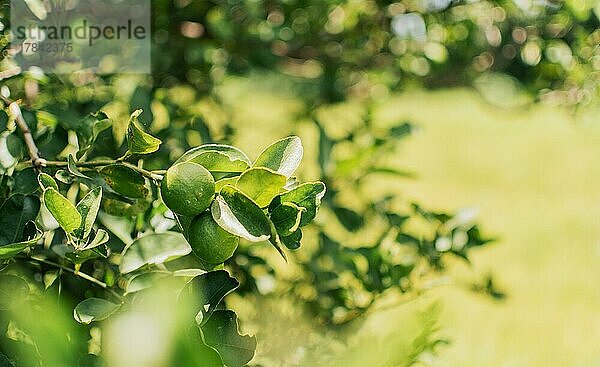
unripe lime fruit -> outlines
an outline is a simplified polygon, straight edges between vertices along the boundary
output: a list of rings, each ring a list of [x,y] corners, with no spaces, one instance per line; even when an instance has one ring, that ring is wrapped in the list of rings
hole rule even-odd
[[[192,222],[189,228],[188,236],[191,247],[197,257],[206,262],[212,264],[221,264],[232,256],[238,246],[239,238],[221,228],[214,220],[209,211],[196,217]]]
[[[176,164],[169,168],[163,178],[161,185],[161,195],[164,202],[170,210],[178,214],[189,216],[195,216],[206,210],[210,205],[215,193],[215,181],[209,171],[199,164],[187,162]]]

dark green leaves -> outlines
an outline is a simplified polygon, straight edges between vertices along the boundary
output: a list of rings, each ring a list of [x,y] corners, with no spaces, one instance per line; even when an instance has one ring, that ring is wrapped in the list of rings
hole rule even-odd
[[[78,304],[75,308],[73,314],[76,321],[83,324],[89,324],[95,321],[101,321],[107,318],[117,311],[121,306],[103,299],[95,298],[88,298]]]
[[[2,246],[20,242],[25,239],[24,230],[27,222],[35,220],[40,208],[40,201],[35,197],[31,196],[15,195],[6,201],[0,208],[0,246]]]
[[[321,182],[316,182],[312,183],[305,183],[282,195],[272,203],[273,207],[277,207],[277,201],[280,203],[284,203],[289,202],[306,209],[302,213],[300,227],[304,226],[310,223],[315,217],[319,206],[326,191],[325,185]]]
[[[191,248],[181,233],[166,232],[164,233],[154,233],[145,235],[137,239],[123,251],[121,263],[119,268],[122,273],[128,273],[136,270],[146,265],[157,264],[161,264],[176,258],[187,255],[191,252]]]
[[[291,136],[280,140],[265,149],[258,157],[253,166],[256,167],[265,167],[277,172],[287,177],[290,177],[298,167],[303,157],[303,148],[300,138],[296,136]]]
[[[194,311],[194,315],[190,316],[195,317],[198,312],[203,311],[202,323],[206,323],[217,306],[223,299],[227,295],[238,287],[239,283],[236,279],[231,277],[227,271],[223,270],[218,270],[199,275],[194,278],[184,287],[179,296],[179,300],[187,307],[191,307]]]
[[[226,366],[231,367],[238,367],[245,366],[253,358],[257,343],[255,336],[243,336],[239,334],[236,313],[230,310],[216,310],[202,328],[205,343],[219,352]]]
[[[57,191],[59,189],[57,184],[55,180],[49,175],[44,173],[40,173],[38,177],[38,182],[43,191],[47,188],[53,188]]]
[[[147,133],[142,129],[138,121],[138,117],[142,112],[142,110],[137,110],[132,113],[127,131],[127,141],[129,154],[149,154],[158,150],[162,142],[158,139]]]
[[[252,242],[259,242],[268,240],[271,235],[271,225],[269,220],[260,207],[237,189],[231,186],[225,186],[212,204],[211,210],[213,218],[222,228],[229,232]]]
[[[138,172],[126,166],[118,164],[114,164],[102,168],[100,172],[107,185],[118,194],[131,198],[137,198],[139,199],[144,198],[148,195],[149,190],[146,186],[146,182],[143,176]]]

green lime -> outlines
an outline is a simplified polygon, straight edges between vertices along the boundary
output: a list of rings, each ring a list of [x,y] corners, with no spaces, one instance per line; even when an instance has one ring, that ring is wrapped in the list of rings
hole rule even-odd
[[[188,162],[176,164],[169,168],[164,177],[161,184],[161,195],[165,204],[175,213],[187,216],[195,216],[206,210],[210,205],[215,193],[215,181],[209,171],[199,164]]]
[[[195,218],[190,226],[188,235],[191,247],[197,257],[206,262],[212,264],[221,264],[232,256],[237,248],[239,242],[239,238],[221,228],[214,220],[210,212],[206,212]]]

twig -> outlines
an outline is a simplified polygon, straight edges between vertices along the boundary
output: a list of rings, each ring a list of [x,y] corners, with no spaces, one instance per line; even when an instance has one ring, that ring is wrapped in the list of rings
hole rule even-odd
[[[23,116],[20,108],[17,102],[13,101],[8,98],[4,96],[0,95],[0,97],[5,103],[9,105],[9,110],[14,117],[18,127],[22,131],[25,143],[27,147],[28,153],[31,159],[32,165],[37,168],[43,167],[45,162],[46,161],[39,156],[39,151],[34,140],[28,125]]]
[[[30,259],[35,261],[59,268],[60,269],[71,273],[96,285],[104,289],[112,294],[121,300],[124,299],[122,295],[110,288],[109,288],[107,284],[87,274],[51,261],[31,256]]]
[[[99,161],[81,162],[76,162],[75,165],[79,168],[89,168],[107,166],[115,164],[120,164],[138,172],[144,176],[151,179],[155,181],[161,181],[163,177],[160,175],[146,170],[128,162],[121,162],[110,160],[97,160]],[[68,163],[59,161],[44,161],[44,167],[50,167],[61,168],[68,167]],[[29,163],[33,165],[33,162],[29,162]]]

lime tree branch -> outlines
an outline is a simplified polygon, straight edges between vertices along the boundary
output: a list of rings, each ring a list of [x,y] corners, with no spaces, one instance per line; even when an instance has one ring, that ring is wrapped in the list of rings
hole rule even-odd
[[[75,165],[79,168],[91,168],[102,167],[111,165],[115,164],[119,164],[127,167],[138,172],[142,175],[155,181],[159,181],[162,180],[163,176],[159,174],[149,171],[131,163],[117,160],[97,160],[99,161],[80,162],[76,162]],[[65,168],[68,167],[68,163],[60,161],[43,161],[43,167]],[[34,166],[33,162],[29,162]]]
[[[30,158],[33,166],[38,168],[44,166],[45,160],[39,156],[39,151],[34,140],[28,125],[24,118],[22,114],[21,109],[18,103],[4,96],[0,95],[1,99],[8,105],[9,110],[14,117],[17,125],[23,134],[24,141],[26,145],[28,152]]]
[[[55,262],[40,258],[31,256],[30,259],[47,265],[53,266],[62,270],[73,274],[98,286],[104,289],[112,294],[119,299],[122,300],[123,296],[109,287],[107,284],[89,275],[78,270],[67,267]]]

